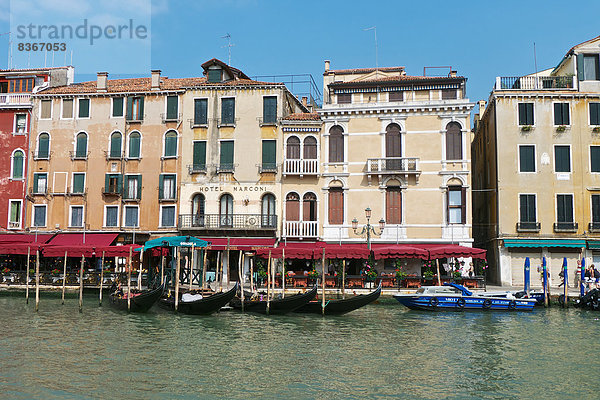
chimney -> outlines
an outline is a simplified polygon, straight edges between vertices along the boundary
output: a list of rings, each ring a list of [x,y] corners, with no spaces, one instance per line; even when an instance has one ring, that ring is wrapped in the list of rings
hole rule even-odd
[[[308,97],[306,96],[302,96],[301,101],[301,102],[304,107],[308,107]]]
[[[449,77],[452,78],[456,78],[457,74],[457,71],[455,70],[451,70],[449,74]]]
[[[98,72],[97,75],[97,91],[100,92],[106,92],[107,90],[107,86],[108,72]]]
[[[160,90],[160,80],[161,70],[151,70],[151,90]]]
[[[478,102],[479,106],[479,119],[481,119],[484,113],[486,106],[486,102],[485,100],[481,100]]]
[[[325,60],[325,72],[328,72],[330,69],[330,60]]]

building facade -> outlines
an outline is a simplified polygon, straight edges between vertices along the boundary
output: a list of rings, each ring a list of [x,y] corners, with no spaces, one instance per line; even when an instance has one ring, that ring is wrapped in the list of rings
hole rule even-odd
[[[534,74],[517,77],[497,77],[487,105],[481,101],[480,114],[475,117],[476,125],[472,149],[474,161],[474,189],[473,212],[476,246],[488,249],[491,279],[504,285],[522,285],[524,278],[524,260],[529,256],[532,266],[540,266],[544,257],[547,261],[552,285],[560,282],[559,272],[566,257],[570,271],[575,271],[578,260],[583,256],[592,257],[594,262],[600,262],[600,254],[593,251],[600,243],[600,119],[600,38],[595,38],[571,48],[557,66]],[[531,272],[532,285],[541,285],[540,274]]]

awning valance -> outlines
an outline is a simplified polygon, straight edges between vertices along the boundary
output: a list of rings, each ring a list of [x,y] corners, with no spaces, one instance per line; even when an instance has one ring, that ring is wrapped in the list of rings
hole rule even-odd
[[[53,234],[2,234],[0,237],[0,254],[15,254],[26,255],[29,247],[30,254],[35,254],[36,250],[40,249],[44,244],[54,236]]]
[[[114,233],[61,233],[52,238],[48,243],[43,246],[43,255],[46,257],[63,257],[66,251],[68,257],[82,257],[80,256],[91,257],[94,255],[95,249],[104,246],[109,246],[117,238],[118,234]]]
[[[508,248],[528,247],[529,248],[557,247],[580,248],[586,247],[586,240],[568,239],[504,239],[504,246]]]
[[[454,244],[415,244],[416,247],[422,248],[428,251],[430,260],[442,258],[450,258],[455,257],[486,259],[486,250],[472,247],[462,246]]]
[[[282,258],[285,252],[285,258],[292,259],[310,259],[314,258],[314,253],[316,246],[316,242],[290,242],[286,243],[279,243],[278,247],[272,248],[261,248],[256,250],[257,257],[268,258],[270,252],[272,258]]]
[[[371,245],[375,260],[376,259],[399,258],[419,258],[425,260],[429,259],[429,252],[421,247],[405,244],[390,244],[379,243]]]

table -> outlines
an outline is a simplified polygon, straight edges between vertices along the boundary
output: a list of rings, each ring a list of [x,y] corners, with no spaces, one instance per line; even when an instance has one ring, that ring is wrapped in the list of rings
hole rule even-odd
[[[351,288],[355,287],[362,288],[364,287],[363,276],[361,275],[350,275],[346,277],[346,282],[348,287]]]
[[[307,275],[300,274],[296,274],[294,275],[289,275],[289,280],[291,281],[291,285],[294,287],[302,287],[306,288],[308,286],[308,282],[309,276]]]
[[[325,286],[328,287],[335,287],[337,282],[337,277],[334,275],[325,275]]]
[[[390,288],[395,286],[395,276],[391,275],[393,276],[382,276],[378,277],[378,281],[381,282],[381,286],[384,287],[388,287]]]

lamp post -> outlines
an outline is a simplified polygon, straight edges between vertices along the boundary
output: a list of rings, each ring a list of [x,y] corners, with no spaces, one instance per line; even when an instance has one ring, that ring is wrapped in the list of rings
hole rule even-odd
[[[379,232],[377,232],[374,226],[370,224],[370,220],[372,212],[368,206],[365,210],[365,214],[367,222],[362,228],[359,234],[358,231],[358,221],[356,217],[352,221],[352,228],[355,234],[362,236],[366,234],[368,249],[371,250],[371,235],[381,236],[385,227],[385,221],[382,217],[379,221]]]

